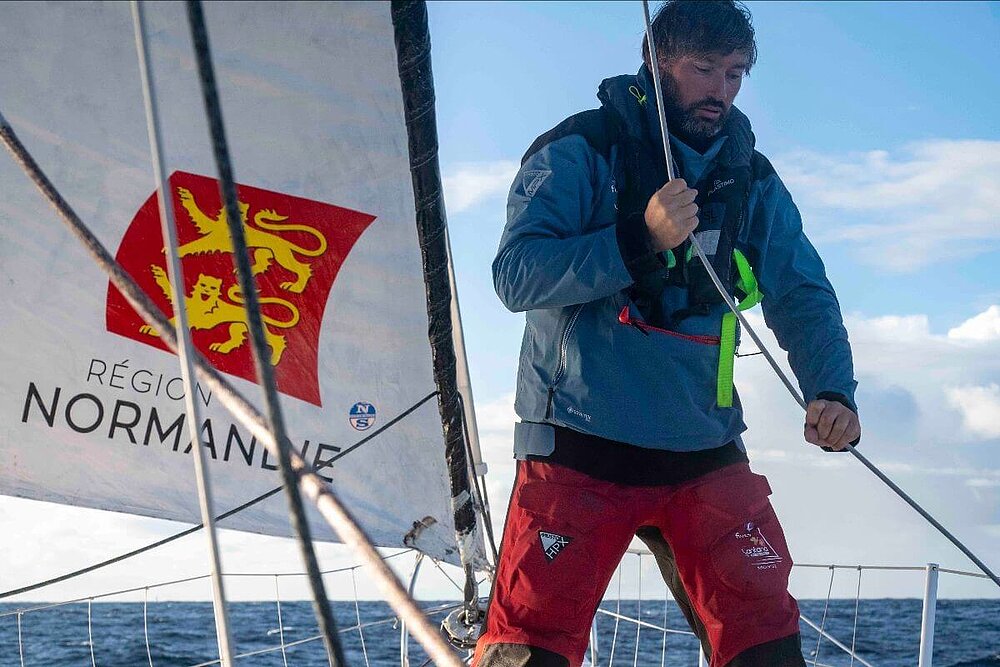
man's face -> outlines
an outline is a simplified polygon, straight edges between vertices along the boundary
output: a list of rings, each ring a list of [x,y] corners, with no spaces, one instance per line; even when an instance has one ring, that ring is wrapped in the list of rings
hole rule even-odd
[[[740,89],[747,65],[747,56],[743,52],[735,51],[727,55],[718,54],[684,55],[673,58],[660,70],[663,76],[664,94],[668,116],[675,124],[679,122],[684,133],[699,139],[709,139],[719,132]]]

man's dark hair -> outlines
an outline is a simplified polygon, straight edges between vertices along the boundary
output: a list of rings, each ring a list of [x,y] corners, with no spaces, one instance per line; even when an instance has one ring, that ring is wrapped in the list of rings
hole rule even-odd
[[[757,52],[750,11],[741,3],[733,0],[668,0],[657,9],[652,20],[652,29],[658,57],[661,63],[683,55],[700,55],[712,53],[727,55],[735,51],[745,52],[747,56],[747,74],[756,60]],[[644,36],[642,48],[644,62],[650,63],[647,41]]]

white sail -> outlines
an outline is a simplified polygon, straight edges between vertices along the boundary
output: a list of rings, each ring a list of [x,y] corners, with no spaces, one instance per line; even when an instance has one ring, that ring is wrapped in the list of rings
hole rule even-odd
[[[411,414],[322,471],[376,544],[384,546],[415,546],[434,557],[458,563],[440,418],[434,392],[423,277],[416,228],[402,96],[388,3],[209,3],[205,7],[226,128],[266,318],[270,351],[290,437],[309,463],[326,462],[418,404]],[[189,522],[199,521],[191,455],[180,428],[185,418],[178,361],[136,316],[12,161],[0,159],[0,299],[3,304],[0,394],[0,493]],[[0,98],[4,115],[69,202],[142,287],[170,312],[137,60],[127,4],[26,4],[0,6]],[[232,264],[184,6],[181,2],[148,4],[151,50],[185,277],[184,289],[195,345],[253,403],[260,405]],[[218,512],[229,510],[280,486],[276,464],[206,389],[197,389],[205,423],[201,426]],[[279,493],[221,522],[219,526],[272,535],[290,535],[285,498]],[[316,539],[336,539],[324,523],[315,521]]]

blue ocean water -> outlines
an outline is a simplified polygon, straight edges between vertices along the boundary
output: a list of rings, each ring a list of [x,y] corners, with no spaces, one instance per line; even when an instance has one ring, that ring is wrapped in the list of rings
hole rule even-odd
[[[94,603],[91,610],[93,644],[89,642],[86,602],[21,614],[19,649],[17,615],[0,616],[0,667],[24,667],[76,665],[187,667],[216,659],[214,625],[210,602],[150,602],[144,620],[143,603]],[[921,604],[917,599],[861,600],[856,637],[854,633],[854,600],[831,600],[825,615],[825,629],[850,647],[853,638],[858,656],[877,667],[912,667],[917,665]],[[934,665],[940,667],[1000,667],[1000,600],[939,600]],[[363,640],[357,629],[342,633],[348,665],[400,665],[399,630],[387,605],[375,602],[337,602],[334,609],[341,629],[356,627],[358,613],[363,624],[383,622],[365,627]],[[636,652],[637,625],[621,621],[616,630],[614,617],[598,614],[598,665],[631,665],[635,656],[639,665],[660,665],[664,653],[663,634],[653,629],[639,628]],[[235,652],[243,654],[281,647],[275,602],[237,602],[230,605]],[[288,666],[321,667],[327,665],[321,642],[313,640],[286,648],[284,657],[279,649],[237,659],[237,666]],[[309,602],[283,602],[281,607],[285,644],[306,640],[318,633]],[[666,612],[667,627],[684,629],[683,620],[677,607],[654,601],[621,601],[621,613],[662,627]],[[665,664],[674,667],[697,665],[697,645],[692,637],[672,634],[667,636]],[[818,664],[840,667],[852,664],[848,655],[825,640],[819,646]],[[824,618],[825,600],[805,600],[800,602],[803,613],[818,624]],[[803,624],[803,650],[811,663],[817,647],[817,633]],[[411,641],[410,665],[423,665],[426,655]],[[16,609],[18,605],[0,605],[0,614]],[[615,612],[616,602],[607,602],[603,608]],[[428,608],[447,603],[425,603]]]

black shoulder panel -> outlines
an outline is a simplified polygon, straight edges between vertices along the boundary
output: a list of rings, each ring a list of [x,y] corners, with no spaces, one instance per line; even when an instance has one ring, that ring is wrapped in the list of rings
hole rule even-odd
[[[577,113],[569,117],[537,138],[522,157],[521,164],[525,163],[528,158],[545,146],[561,138],[572,135],[581,135],[593,149],[606,158],[610,157],[610,150],[617,138],[617,133],[610,119],[603,108],[598,108]]]
[[[763,180],[776,173],[776,172],[769,160],[763,154],[758,151],[754,150],[751,161],[752,181],[758,181]]]

